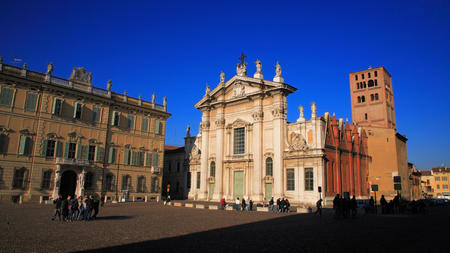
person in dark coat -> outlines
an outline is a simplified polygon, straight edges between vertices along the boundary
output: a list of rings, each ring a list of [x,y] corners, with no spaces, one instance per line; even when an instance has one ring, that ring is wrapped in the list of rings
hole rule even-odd
[[[61,212],[63,217],[63,221],[68,221],[69,207],[69,203],[71,199],[70,195],[66,198],[68,199],[64,199],[61,204]]]
[[[317,210],[316,210],[315,214],[321,216],[322,216],[322,199],[319,199],[316,203]]]
[[[380,199],[380,203],[382,211],[382,214],[386,214],[387,204],[388,204],[383,194]]]
[[[99,206],[100,202],[95,196],[95,199],[94,197],[92,201],[93,203],[93,207],[94,213],[92,217],[94,219],[96,219],[99,212]]]
[[[281,204],[281,201],[279,197],[277,200],[277,213],[280,212],[281,212],[281,206],[282,208]]]
[[[242,210],[243,211],[245,211],[246,203],[244,198],[243,196],[241,204]]]
[[[78,216],[79,208],[79,204],[77,198],[73,198],[70,202],[69,219],[71,222],[75,219],[76,220]]]
[[[357,212],[357,203],[355,195],[354,194],[351,200],[350,206],[351,208],[352,218],[356,216]]]
[[[52,217],[52,220],[56,220],[55,219],[57,215],[60,222],[61,220],[61,208],[62,200],[62,196],[63,195],[59,194],[58,198],[53,201],[54,205],[55,203],[55,208],[54,213]]]

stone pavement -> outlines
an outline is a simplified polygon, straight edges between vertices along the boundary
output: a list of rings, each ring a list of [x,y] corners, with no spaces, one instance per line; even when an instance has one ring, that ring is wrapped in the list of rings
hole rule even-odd
[[[170,206],[154,203],[121,203],[107,205],[100,210],[99,218],[95,221],[70,223],[51,221],[53,206],[49,205],[27,204],[20,205],[0,204],[0,252],[72,252],[77,251],[98,252],[252,252],[446,252],[450,247],[448,236],[448,229],[450,222],[450,211],[449,207],[432,209],[429,215],[382,216],[362,215],[355,219],[337,220],[333,218],[330,210],[325,211],[324,217],[318,217],[311,214],[274,214],[263,212],[245,212],[214,210]]]

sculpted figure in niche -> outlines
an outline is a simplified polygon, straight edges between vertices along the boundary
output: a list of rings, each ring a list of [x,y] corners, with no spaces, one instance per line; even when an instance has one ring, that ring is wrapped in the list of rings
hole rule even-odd
[[[306,141],[301,134],[297,133],[291,133],[291,138],[289,149],[291,151],[306,151],[308,148]]]

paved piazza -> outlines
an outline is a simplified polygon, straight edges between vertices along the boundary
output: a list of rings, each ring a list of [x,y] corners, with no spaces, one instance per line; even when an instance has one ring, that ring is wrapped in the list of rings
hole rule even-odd
[[[450,245],[448,238],[448,230],[450,223],[450,208],[433,208],[428,215],[379,216],[369,215],[360,215],[355,219],[339,220],[333,219],[330,210],[326,210],[322,218],[309,214],[274,214],[258,212],[246,212],[211,210],[205,210],[183,207],[164,206],[156,203],[128,203],[124,204],[109,204],[101,208],[98,220],[87,222],[64,223],[51,220],[53,205],[24,204],[20,205],[0,204],[1,223],[0,228],[0,252],[69,252],[78,251],[101,252],[266,252],[448,252]]]

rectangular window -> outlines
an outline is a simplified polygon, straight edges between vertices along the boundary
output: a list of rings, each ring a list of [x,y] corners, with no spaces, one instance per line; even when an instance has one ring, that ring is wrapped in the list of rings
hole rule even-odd
[[[74,106],[74,110],[73,117],[75,119],[81,119],[82,111],[82,107],[83,105],[78,103],[77,101]]]
[[[55,98],[53,103],[52,112],[53,115],[61,115],[63,102],[61,99]]]
[[[94,106],[92,112],[92,122],[94,123],[98,123],[100,122],[100,118],[101,108],[96,106]]]
[[[199,189],[200,189],[200,172],[197,172],[196,177],[197,175],[196,180],[196,188]]]
[[[56,141],[52,140],[47,140],[47,144],[46,155],[44,156],[49,157],[54,157],[55,151],[55,147]]]
[[[435,179],[435,181],[440,181],[440,177],[438,176],[436,176]]]
[[[375,79],[374,82],[375,82],[375,86],[378,86],[377,81],[377,79]]]
[[[19,145],[19,155],[23,155],[27,156],[31,155],[32,144],[32,140],[30,137],[22,135],[20,138]]]
[[[48,170],[43,173],[43,174],[41,186],[42,189],[46,189],[49,190],[50,188],[50,184],[51,180],[52,172],[51,170]]]
[[[371,74],[372,73],[368,72],[368,78],[371,78]]]
[[[88,154],[88,160],[90,161],[94,161],[95,157],[96,146],[94,145],[89,145]]]
[[[358,76],[356,74],[355,76],[355,80],[357,81],[358,80]]]
[[[444,184],[443,187],[444,190],[447,190],[448,189],[448,185]]]
[[[377,77],[377,71],[374,71],[374,76]]]
[[[76,145],[77,147],[76,143],[69,143],[68,148],[68,154],[67,152],[68,156],[66,156],[70,159],[74,159],[75,158],[76,150]]]
[[[126,165],[130,165],[130,157],[131,151],[129,149],[125,149],[124,152],[124,164]]]
[[[154,168],[158,168],[159,161],[157,160],[159,160],[159,156],[158,153],[153,153],[152,164],[152,165]]]
[[[142,119],[141,126],[141,131],[143,132],[147,132],[148,130],[148,118],[143,117]]]
[[[159,120],[155,120],[155,131],[154,129],[155,134],[160,134],[161,132],[160,122]]]
[[[10,106],[11,104],[13,92],[13,89],[8,88],[4,87],[1,89],[0,98],[0,105],[6,106]]]
[[[0,154],[6,154],[8,150],[9,137],[5,134],[0,134]]]
[[[286,190],[289,191],[294,191],[295,189],[295,173],[294,169],[286,169],[286,186],[287,186]]]
[[[116,111],[113,111],[112,125],[115,126],[119,126],[120,117],[120,113]]]
[[[24,110],[26,111],[35,112],[36,108],[37,96],[37,94],[33,93],[27,93],[26,98]]]
[[[443,176],[442,179],[442,181],[447,181],[448,179],[448,177],[447,176]]]
[[[234,154],[244,154],[245,150],[245,128],[235,128],[234,131]]]
[[[128,117],[127,121],[127,125],[128,129],[134,129],[135,127],[135,116],[131,114],[129,114]]]
[[[364,79],[364,74],[360,75],[362,76],[362,79]]]
[[[314,187],[313,169],[314,168],[305,168],[305,191],[313,191]]]
[[[437,189],[440,189],[440,185],[439,184],[435,186],[437,186]]]

